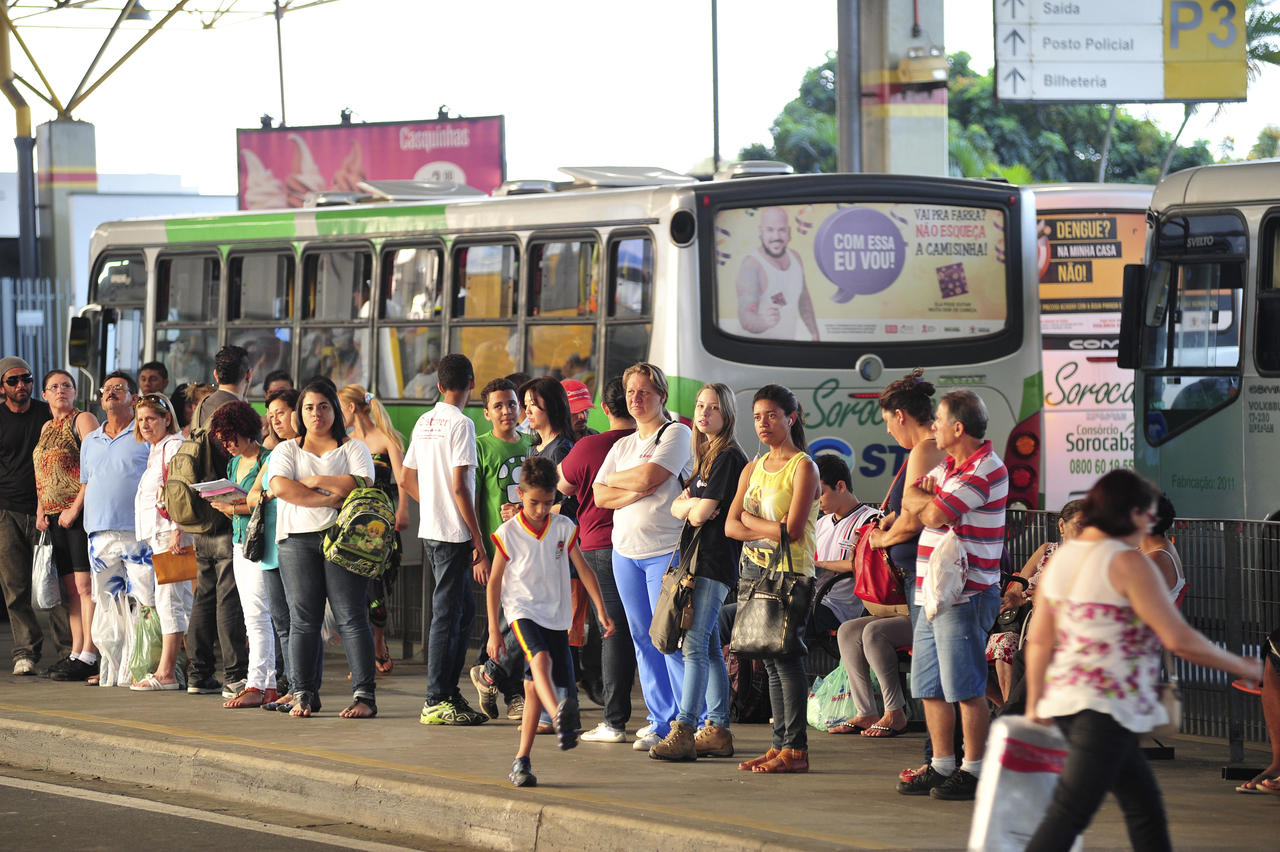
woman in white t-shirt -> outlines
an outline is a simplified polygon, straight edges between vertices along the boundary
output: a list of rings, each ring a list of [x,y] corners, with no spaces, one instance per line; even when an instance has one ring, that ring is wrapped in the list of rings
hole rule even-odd
[[[135,498],[135,537],[150,548],[146,565],[129,565],[131,593],[142,605],[155,607],[159,618],[162,636],[162,651],[154,672],[131,685],[133,691],[166,691],[179,689],[176,664],[183,637],[187,630],[193,602],[191,582],[158,584],[151,564],[152,554],[171,552],[178,554],[189,553],[193,545],[190,536],[183,533],[160,509],[165,469],[184,439],[178,428],[172,405],[164,394],[143,394],[135,405],[134,438],[150,445],[148,461]]]
[[[321,632],[326,599],[332,610],[352,674],[353,701],[340,715],[345,718],[370,718],[376,715],[374,646],[366,602],[368,580],[324,559],[322,548],[323,535],[335,521],[344,499],[357,485],[356,477],[373,482],[372,456],[364,443],[347,437],[335,388],[326,381],[315,381],[305,387],[300,396],[300,437],[280,443],[270,456],[268,471],[270,493],[278,498],[277,535],[279,542],[279,570],[290,609],[290,681],[293,697],[290,714],[302,718],[319,710]]]
[[[649,629],[665,569],[677,555],[682,524],[669,510],[691,472],[691,430],[681,423],[668,420],[665,405],[668,396],[666,375],[656,365],[641,363],[628,368],[623,375],[628,411],[636,421],[636,432],[619,440],[610,450],[594,480],[593,493],[597,507],[613,510],[612,559],[615,579],[630,629],[650,725],[637,734],[634,749],[647,751],[668,735],[671,721],[677,716],[684,676],[682,655],[661,655],[649,640]]]

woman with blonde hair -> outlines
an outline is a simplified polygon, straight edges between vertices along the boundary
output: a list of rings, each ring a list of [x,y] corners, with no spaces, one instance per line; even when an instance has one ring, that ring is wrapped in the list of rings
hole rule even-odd
[[[388,411],[378,399],[359,385],[349,384],[338,391],[343,420],[351,436],[361,441],[369,448],[374,464],[374,485],[383,490],[395,505],[397,534],[409,526],[408,503],[399,499],[399,484],[403,475],[404,438],[391,422]],[[376,668],[381,675],[392,672],[393,662],[384,636],[387,617],[386,603],[398,570],[398,550],[393,562],[383,574],[369,583],[370,620],[374,635]]]
[[[687,488],[672,502],[671,515],[686,522],[681,535],[680,552],[696,547],[692,622],[683,639],[684,678],[679,703],[679,711],[667,737],[650,749],[650,757],[663,760],[693,760],[700,756],[733,756],[733,739],[729,727],[730,694],[728,676],[716,627],[718,615],[730,589],[735,586],[742,544],[725,536],[725,508],[731,503],[747,459],[734,438],[736,415],[732,389],[721,383],[706,384],[695,399],[693,444],[694,472]],[[694,733],[702,704],[707,706],[706,726]]]

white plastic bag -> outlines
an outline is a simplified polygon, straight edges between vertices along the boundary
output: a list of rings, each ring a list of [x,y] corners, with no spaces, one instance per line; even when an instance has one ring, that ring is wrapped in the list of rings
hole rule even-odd
[[[38,542],[33,549],[33,575],[32,584],[33,606],[39,609],[50,609],[58,605],[61,600],[52,544],[48,539],[48,531],[42,531]]]
[[[953,529],[949,529],[933,549],[930,556],[923,584],[924,606],[925,615],[931,622],[940,613],[958,602],[963,591],[968,570],[968,559],[962,543]]]
[[[129,664],[135,628],[135,617],[132,611],[124,578],[112,578],[105,589],[100,589],[96,597],[96,606],[92,624],[93,637],[100,654],[99,685],[103,687],[118,686],[131,686],[132,680]]]
[[[327,600],[326,599],[324,617],[321,630],[321,637],[324,644],[337,646],[342,644],[342,639],[336,624],[336,619]]]
[[[1056,726],[1048,727],[1032,722],[1022,715],[996,718],[991,724],[974,806],[968,849],[989,852],[1023,852],[1047,810],[1066,758],[1068,746],[1065,738]],[[1073,850],[1079,852],[1083,847],[1081,838],[1077,837]]]

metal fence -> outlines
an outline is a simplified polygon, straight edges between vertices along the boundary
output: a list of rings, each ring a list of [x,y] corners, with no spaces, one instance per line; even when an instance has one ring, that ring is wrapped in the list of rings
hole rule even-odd
[[[50,369],[64,366],[65,324],[67,313],[67,301],[60,288],[50,279],[28,279],[0,278],[0,357],[17,355],[27,361],[38,381]]]

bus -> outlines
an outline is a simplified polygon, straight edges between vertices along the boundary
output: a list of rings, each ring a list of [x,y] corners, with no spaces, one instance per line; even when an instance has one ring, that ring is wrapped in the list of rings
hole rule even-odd
[[[1046,508],[1057,509],[1070,500],[1082,497],[1101,474],[1117,467],[1134,465],[1133,373],[1117,365],[1124,266],[1141,261],[1146,239],[1146,213],[1154,187],[1147,185],[1099,184],[1056,184],[1033,186],[1038,216],[1038,264],[1044,383],[1043,425],[1045,469],[1043,479]]]
[[[402,201],[368,201],[295,209],[105,223],[92,235],[89,303],[73,322],[69,360],[87,373],[94,388],[108,371],[158,359],[168,365],[171,383],[210,379],[213,354],[224,344],[240,344],[250,351],[258,383],[272,368],[366,386],[380,398],[404,433],[436,397],[435,366],[444,353],[464,352],[475,365],[477,386],[513,372],[581,379],[598,399],[603,383],[637,361],[656,362],[671,378],[670,409],[687,419],[703,382],[724,381],[737,392],[739,438],[749,454],[758,447],[749,413],[756,388],[778,382],[797,392],[813,452],[838,452],[850,462],[859,496],[878,502],[906,453],[886,433],[876,402],[884,385],[919,365],[942,392],[961,387],[978,391],[991,411],[990,436],[1011,466],[1012,498],[1032,508],[1039,504],[1041,376],[1034,198],[1029,190],[993,182],[918,176],[860,175],[786,175],[703,181],[653,168],[577,169],[567,182],[505,185],[492,196],[453,195]]]
[[[1151,222],[1144,264],[1126,267],[1121,363],[1135,369],[1136,468],[1162,486],[1182,517],[1280,520],[1280,478],[1275,431],[1280,418],[1280,193],[1280,162],[1259,161],[1192,168],[1165,177],[1156,188],[1151,203]]]

